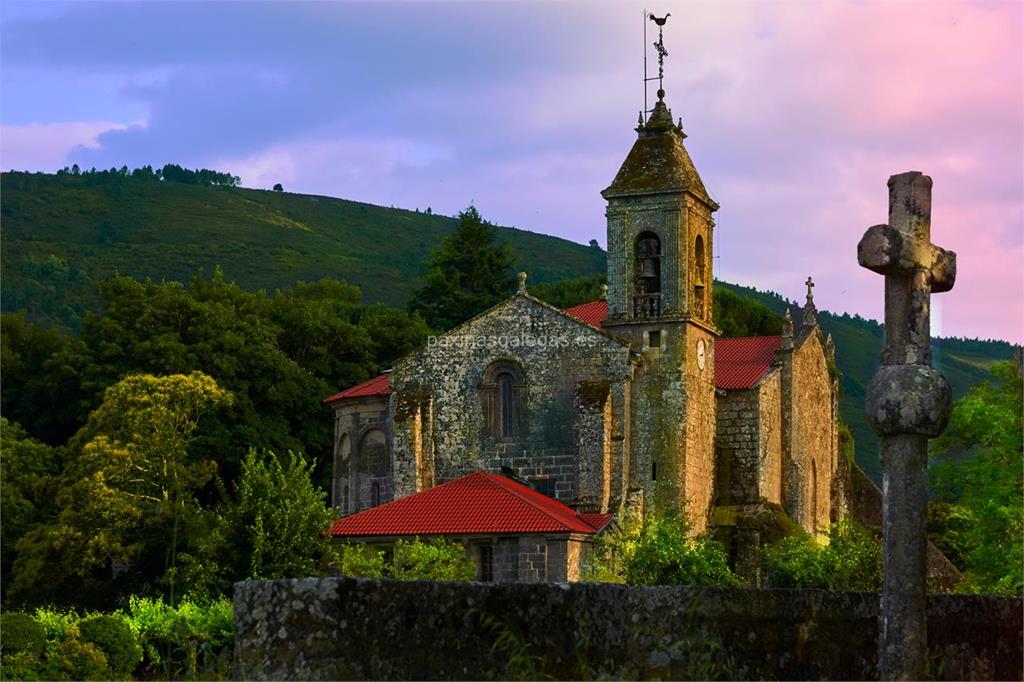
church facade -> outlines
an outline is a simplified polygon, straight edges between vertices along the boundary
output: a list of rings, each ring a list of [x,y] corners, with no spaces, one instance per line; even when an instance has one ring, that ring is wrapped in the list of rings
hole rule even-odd
[[[660,96],[615,178],[601,194],[607,202],[608,286],[603,299],[562,311],[530,295],[522,273],[518,293],[399,361],[389,373],[325,399],[335,415],[333,502],[341,515],[355,514],[477,472],[507,475],[582,514],[639,514],[655,509],[683,509],[694,532],[714,529],[728,544],[737,568],[750,574],[767,520],[784,515],[808,531],[819,534],[847,510],[840,457],[834,346],[818,329],[810,286],[798,326],[787,314],[782,336],[724,339],[715,325],[712,266],[716,204],[708,193],[683,143],[686,136]],[[552,573],[572,579],[572,570]]]

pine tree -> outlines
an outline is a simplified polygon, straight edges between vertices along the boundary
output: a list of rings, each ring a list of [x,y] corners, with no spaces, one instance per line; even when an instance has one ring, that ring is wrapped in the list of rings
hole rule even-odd
[[[415,293],[410,303],[410,309],[419,312],[433,330],[442,331],[450,329],[494,305],[513,291],[514,281],[512,271],[513,259],[507,242],[497,243],[497,230],[492,224],[482,219],[476,208],[471,206],[458,214],[459,225],[453,234],[444,238],[439,249],[433,252],[427,263],[427,272],[421,277],[422,285]]]

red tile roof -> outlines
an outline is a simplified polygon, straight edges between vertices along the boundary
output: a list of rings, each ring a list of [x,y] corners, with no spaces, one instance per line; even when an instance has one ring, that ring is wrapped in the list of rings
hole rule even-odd
[[[754,386],[769,370],[775,358],[775,352],[780,344],[780,336],[759,336],[761,337],[722,338],[715,341],[715,387],[727,390],[748,389]]]
[[[354,386],[323,399],[322,404],[329,404],[344,399],[349,398],[379,396],[385,396],[390,394],[389,381],[389,373],[384,373],[364,383]]]
[[[565,309],[565,313],[576,318],[589,325],[596,328],[602,328],[602,323],[607,318],[608,305],[607,300],[598,300],[586,303]]]
[[[330,532],[335,537],[468,535],[485,534],[567,533],[595,534],[610,522],[612,514],[580,514],[563,504],[504,476],[481,472],[476,472],[444,484],[334,521]]]

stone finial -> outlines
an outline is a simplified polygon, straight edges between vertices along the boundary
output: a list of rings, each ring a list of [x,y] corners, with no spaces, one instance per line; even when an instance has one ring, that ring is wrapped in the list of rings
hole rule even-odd
[[[601,287],[600,300],[607,300],[608,286],[607,284],[602,284]]]
[[[825,344],[825,351],[828,358],[834,362],[835,358],[835,346],[833,338],[831,334],[828,334]]]
[[[527,290],[526,286],[527,274],[526,272],[519,272],[518,275],[518,294],[526,294]]]
[[[813,298],[813,290],[814,284],[812,279],[809,275],[805,283],[807,288],[807,292],[805,305],[802,310],[802,328],[810,328],[816,326],[816,307]]]
[[[794,330],[792,316],[789,309],[787,308],[784,315],[782,325],[782,335],[780,347],[783,349],[793,349],[793,342]]]

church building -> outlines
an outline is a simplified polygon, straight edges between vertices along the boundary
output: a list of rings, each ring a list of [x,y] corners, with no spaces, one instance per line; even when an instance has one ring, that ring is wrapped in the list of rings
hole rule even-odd
[[[721,338],[715,320],[712,271],[717,203],[712,199],[686,149],[681,121],[676,124],[659,88],[657,104],[636,129],[637,138],[613,181],[601,193],[607,203],[608,285],[603,298],[562,311],[530,295],[522,273],[518,293],[401,359],[390,372],[324,399],[335,415],[333,502],[340,513],[333,532],[340,539],[382,542],[409,535],[437,535],[464,540],[487,580],[571,580],[578,577],[580,556],[611,518],[663,509],[684,510],[694,533],[711,529],[726,541],[738,571],[756,580],[754,561],[768,519],[786,517],[811,533],[822,533],[847,510],[840,464],[834,345],[818,328],[810,286],[798,325],[787,314],[781,337]],[[408,499],[478,474],[473,494],[436,494],[421,505],[415,534],[398,509],[415,507]],[[538,498],[562,525],[516,526],[509,495],[535,509]],[[443,520],[458,515],[479,520],[456,531]],[[489,505],[485,487],[506,502]],[[504,557],[505,572],[495,570],[496,556]]]

